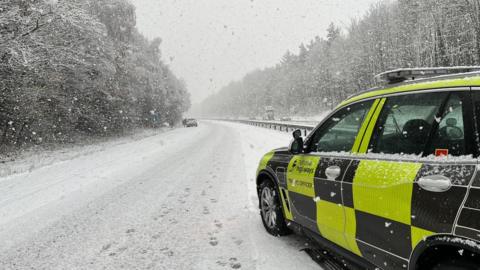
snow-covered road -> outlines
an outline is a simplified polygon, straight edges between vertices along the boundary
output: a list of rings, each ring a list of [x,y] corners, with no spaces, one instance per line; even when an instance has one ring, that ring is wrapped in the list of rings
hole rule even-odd
[[[198,128],[184,128],[173,130],[154,136],[112,146],[108,148],[49,165],[26,173],[0,178],[0,269],[239,269],[320,269],[301,249],[306,243],[302,238],[295,236],[280,238],[271,237],[264,231],[258,213],[254,179],[256,166],[262,154],[273,148],[287,145],[290,139],[289,134],[238,124],[217,122],[202,122]]]

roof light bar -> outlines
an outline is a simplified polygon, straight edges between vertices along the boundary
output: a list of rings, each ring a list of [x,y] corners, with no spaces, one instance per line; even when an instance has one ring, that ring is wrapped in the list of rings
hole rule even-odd
[[[418,68],[398,69],[382,73],[375,76],[375,80],[379,83],[386,83],[391,84],[400,83],[409,80],[414,80],[418,79],[435,77],[444,75],[448,75],[466,73],[480,71],[480,66],[463,66],[461,67],[448,67],[426,68]]]

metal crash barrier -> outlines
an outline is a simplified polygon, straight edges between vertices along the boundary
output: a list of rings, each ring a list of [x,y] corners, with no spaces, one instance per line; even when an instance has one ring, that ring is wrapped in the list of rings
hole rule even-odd
[[[302,132],[305,136],[316,127],[312,125],[306,125],[294,124],[286,122],[285,123],[269,121],[246,120],[231,120],[224,119],[224,121],[234,122],[239,123],[245,124],[258,127],[266,128],[276,130],[283,132],[292,132],[296,130],[301,130]]]

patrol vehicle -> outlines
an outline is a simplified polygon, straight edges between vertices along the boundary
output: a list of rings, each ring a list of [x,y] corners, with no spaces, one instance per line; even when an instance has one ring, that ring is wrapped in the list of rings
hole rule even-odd
[[[405,69],[383,73],[375,77],[387,85],[352,96],[344,101],[303,140],[299,129],[293,133],[294,139],[288,148],[277,149],[268,153],[261,159],[257,173],[257,183],[260,212],[265,229],[272,235],[281,236],[293,231],[305,235],[352,263],[346,267],[361,269],[443,269],[480,269],[480,176],[478,172],[480,113],[480,67],[460,67],[454,68]]]

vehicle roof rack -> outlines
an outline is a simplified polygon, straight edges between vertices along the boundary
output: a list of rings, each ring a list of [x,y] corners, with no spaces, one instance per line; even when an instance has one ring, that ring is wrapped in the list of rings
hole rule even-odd
[[[458,67],[452,67],[418,68],[414,68],[398,69],[382,73],[375,76],[375,82],[380,83],[394,84],[404,82],[410,80],[414,80],[419,79],[436,77],[444,75],[450,75],[464,73],[468,73],[473,72],[480,71],[480,66],[462,66]]]

